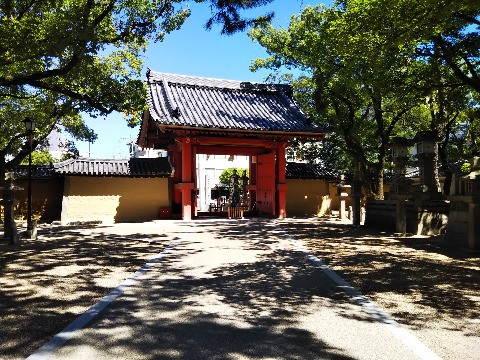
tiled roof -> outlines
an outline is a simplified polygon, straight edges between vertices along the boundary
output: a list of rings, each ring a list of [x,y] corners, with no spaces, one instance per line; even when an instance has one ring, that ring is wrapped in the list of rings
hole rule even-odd
[[[162,73],[149,70],[147,74],[147,102],[150,114],[155,121],[164,126],[210,129],[243,130],[259,132],[324,133],[324,129],[311,124],[292,99],[292,91],[290,86],[215,79]]]
[[[289,162],[286,166],[286,179],[322,179],[336,181],[343,172],[336,170],[326,169],[323,165],[317,164],[297,163],[293,162]]]
[[[120,159],[93,159],[87,158],[71,159],[58,163],[54,164],[55,172],[60,174],[73,175],[106,176],[118,176],[141,177],[169,177],[172,173],[172,167],[167,158],[163,157],[159,158],[142,158]]]
[[[32,165],[31,171],[31,175],[32,179],[42,179],[51,178],[54,176],[54,172],[53,165]],[[16,179],[28,179],[28,165],[17,165],[13,170],[15,180]]]

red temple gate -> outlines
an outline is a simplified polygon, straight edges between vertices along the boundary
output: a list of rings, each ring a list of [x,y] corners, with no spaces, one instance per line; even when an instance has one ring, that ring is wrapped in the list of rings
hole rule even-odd
[[[149,71],[147,74],[149,87],[148,100],[149,109],[145,113],[138,144],[143,147],[166,149],[175,172],[171,184],[172,213],[180,215],[183,219],[188,220],[197,215],[196,199],[197,197],[196,154],[227,155],[240,155],[249,156],[250,185],[248,186],[250,207],[256,204],[257,211],[282,218],[286,216],[285,149],[289,138],[311,139],[322,140],[325,134],[323,130],[308,124],[306,117],[298,109],[290,97],[285,94],[292,89],[284,85],[271,85],[166,74]]]

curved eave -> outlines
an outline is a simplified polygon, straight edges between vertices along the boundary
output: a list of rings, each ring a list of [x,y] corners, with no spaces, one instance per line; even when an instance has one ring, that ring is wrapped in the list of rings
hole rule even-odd
[[[275,131],[273,130],[250,130],[240,129],[222,128],[206,127],[184,126],[173,126],[161,124],[157,121],[156,123],[159,129],[163,132],[169,131],[180,132],[205,133],[222,134],[220,133],[241,134],[249,136],[271,136],[280,137],[299,138],[303,138],[323,140],[327,132],[319,130],[318,132],[309,132],[290,130]]]

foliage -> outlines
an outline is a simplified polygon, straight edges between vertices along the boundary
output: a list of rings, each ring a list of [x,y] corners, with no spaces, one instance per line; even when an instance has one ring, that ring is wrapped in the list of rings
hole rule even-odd
[[[305,112],[315,121],[332,129],[331,146],[319,147],[335,151],[317,152],[321,156],[328,156],[327,161],[344,158],[342,152],[352,159],[357,176],[363,180],[371,195],[383,197],[383,174],[386,164],[390,137],[401,135],[411,136],[419,130],[435,130],[444,140],[443,152],[448,150],[451,137],[462,133],[461,125],[468,118],[467,113],[476,107],[475,96],[477,74],[479,63],[478,48],[479,40],[478,31],[470,31],[469,25],[479,25],[478,18],[479,10],[469,2],[459,7],[441,6],[435,1],[404,0],[393,4],[389,1],[345,0],[330,8],[321,5],[313,8],[308,5],[302,13],[292,17],[288,29],[276,29],[269,25],[256,26],[248,35],[265,48],[270,56],[266,59],[256,59],[250,69],[267,68],[278,73],[279,69],[297,68],[309,74],[296,80],[289,79],[296,91],[296,96]],[[417,14],[432,16],[436,19],[434,29]],[[409,22],[415,23],[411,32]],[[470,133],[463,128],[463,135]]]
[[[221,33],[227,35],[233,34],[233,33],[245,30],[249,26],[262,24],[271,20],[274,14],[272,11],[263,16],[251,19],[245,19],[240,16],[238,10],[246,10],[271,3],[274,0],[239,0],[219,1],[211,0],[211,8],[216,10],[212,17],[207,21],[206,26],[207,29],[211,29],[214,24],[221,24],[222,28]],[[206,0],[194,0],[197,2],[203,2]]]
[[[263,67],[294,66],[310,70],[312,74],[306,87],[307,79],[301,79],[304,85],[298,88],[314,101],[314,107],[317,114],[316,121],[333,128],[344,149],[354,161],[358,174],[367,184],[372,193],[382,193],[382,174],[387,145],[397,123],[412,107],[415,100],[403,85],[412,71],[406,65],[407,59],[397,58],[390,56],[378,56],[374,63],[348,57],[338,45],[337,32],[341,30],[336,27],[344,15],[340,10],[319,6],[315,8],[306,7],[301,15],[292,18],[289,28],[276,30],[271,27],[257,28],[250,33],[253,39],[265,46],[272,56],[266,60],[257,60],[252,68]],[[376,179],[371,177],[371,167],[376,169]]]
[[[62,146],[64,147],[64,151],[61,156],[60,159],[54,159],[59,162],[64,161],[70,159],[75,159],[80,157],[80,154],[74,143],[69,141],[65,141],[67,142]]]
[[[31,154],[31,160],[32,164],[37,165],[44,165],[52,163],[55,161],[54,159],[48,150],[44,149],[40,151],[33,151]],[[24,158],[21,163],[23,165],[28,165],[29,163],[28,157]]]
[[[27,116],[37,120],[37,128],[34,134],[33,147],[40,145],[52,130],[61,126],[76,139],[95,141],[96,135],[82,122],[81,113],[97,116],[117,111],[125,113],[129,126],[135,126],[139,121],[139,115],[145,108],[145,84],[139,77],[143,65],[141,56],[150,41],[162,41],[167,34],[179,28],[190,14],[187,0],[8,0],[0,3],[0,117],[0,181],[5,170],[19,163],[29,152],[22,120]],[[213,0],[194,0],[211,5],[212,19],[206,25],[224,24],[223,32],[228,33],[240,30],[258,20],[244,20],[240,15],[241,10],[265,4],[269,0],[234,0],[226,2]]]
[[[440,60],[449,67],[459,82],[466,85],[471,89],[480,92],[480,79],[479,74],[480,56],[480,35],[478,31],[480,10],[477,0],[453,0],[449,1],[427,0],[404,0],[393,3],[388,0],[345,0],[339,2],[339,6],[344,9],[347,15],[343,19],[343,27],[353,20],[355,34],[347,39],[343,38],[341,32],[338,37],[346,50],[353,43],[353,47],[363,58],[370,59],[376,53],[390,48],[405,54],[409,53],[419,60],[428,61],[433,59]]]
[[[461,171],[464,173],[470,173],[471,171],[471,164],[469,163],[463,163],[461,167]]]
[[[229,185],[231,184],[231,177],[233,174],[233,170],[237,170],[237,175],[241,176],[243,175],[243,171],[246,171],[246,175],[248,178],[249,174],[249,173],[248,169],[242,168],[229,168],[225,170],[220,174],[219,178],[220,184]]]
[[[60,158],[54,158],[47,148],[40,146],[39,149],[32,151],[31,156],[32,164],[37,165],[47,165],[51,163],[59,162],[64,161],[68,159],[75,158],[79,158],[79,152],[74,143],[67,140],[64,144],[61,144],[63,150]],[[28,156],[19,163],[23,165],[28,165],[29,161]]]

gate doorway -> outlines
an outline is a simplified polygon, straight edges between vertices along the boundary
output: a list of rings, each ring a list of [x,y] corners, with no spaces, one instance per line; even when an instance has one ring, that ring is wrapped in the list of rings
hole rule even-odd
[[[213,155],[197,154],[196,162],[197,168],[197,184],[198,189],[197,198],[197,205],[199,214],[206,212],[213,212],[218,211],[222,201],[225,202],[229,194],[225,194],[229,189],[231,179],[220,181],[221,174],[228,169],[238,169],[237,174],[242,175],[241,169],[245,169],[249,172],[249,156],[227,155]]]
[[[199,211],[197,200],[199,182],[197,177],[196,166],[196,154],[223,155],[235,155],[248,156],[249,184],[246,188],[249,197],[247,212],[254,209],[262,215],[284,217],[286,213],[285,200],[287,187],[285,183],[285,141],[270,141],[266,144],[261,140],[252,140],[248,141],[249,146],[245,146],[245,140],[232,138],[222,140],[229,144],[217,144],[221,140],[216,137],[212,138],[208,137],[197,138],[191,137],[183,137],[181,142],[169,146],[168,153],[175,171],[172,181],[172,206],[173,214],[182,215],[182,219],[189,219],[206,213]]]

